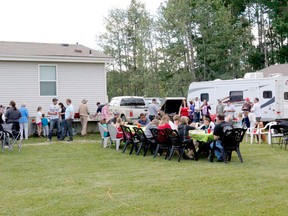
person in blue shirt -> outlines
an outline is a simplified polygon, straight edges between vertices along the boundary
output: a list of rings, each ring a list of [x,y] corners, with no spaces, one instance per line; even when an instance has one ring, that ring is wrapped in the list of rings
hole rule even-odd
[[[29,117],[29,113],[27,107],[26,109],[26,104],[23,103],[20,108],[19,110],[21,114],[21,119],[20,117],[19,121],[21,136],[21,141],[24,137],[27,141],[28,137],[28,129]]]
[[[46,114],[42,114],[42,120],[41,118],[43,132],[43,136],[47,138],[49,135],[49,128],[48,124],[49,122],[45,115]]]
[[[140,120],[139,118],[138,122],[140,125],[145,127],[146,126],[150,123],[150,119],[148,118],[147,117],[145,114],[141,113],[140,116]]]

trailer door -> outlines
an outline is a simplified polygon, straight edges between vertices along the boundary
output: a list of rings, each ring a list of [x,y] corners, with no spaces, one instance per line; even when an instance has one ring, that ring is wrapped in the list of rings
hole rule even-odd
[[[281,114],[282,119],[288,119],[288,77],[281,77],[283,78],[277,81],[282,84],[282,93],[280,89],[279,92],[281,95],[279,97],[280,100],[282,105],[282,111],[281,109],[282,114],[282,116]]]

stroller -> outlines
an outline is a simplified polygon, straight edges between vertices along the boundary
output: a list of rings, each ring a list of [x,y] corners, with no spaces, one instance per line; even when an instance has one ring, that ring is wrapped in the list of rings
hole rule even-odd
[[[21,135],[19,123],[10,123],[6,124],[2,124],[2,131],[0,131],[0,136],[2,152],[6,151],[5,150],[5,145],[8,145],[10,151],[12,151],[14,147],[14,146],[17,142],[18,147],[18,151],[20,151],[22,147],[22,144]]]

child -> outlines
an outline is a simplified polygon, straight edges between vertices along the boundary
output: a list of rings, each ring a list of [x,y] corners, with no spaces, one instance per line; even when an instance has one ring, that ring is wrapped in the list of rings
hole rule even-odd
[[[49,134],[49,131],[48,120],[45,116],[45,114],[42,114],[42,119],[41,119],[43,131],[43,136],[47,138]]]
[[[42,120],[41,122],[42,116],[42,107],[38,107],[37,110],[36,117],[36,121],[37,129],[38,137],[41,137],[42,127]]]
[[[123,125],[122,119],[121,118],[117,118],[116,120],[116,124],[114,125],[116,128],[118,132],[116,136],[116,138],[122,139],[123,137],[123,132],[120,126]]]
[[[105,119],[101,119],[100,124],[103,126],[104,130],[104,135],[105,139],[107,137],[109,137],[108,127]]]
[[[236,121],[235,128],[242,128],[243,124],[243,119],[241,111],[239,114],[238,112],[237,120]]]

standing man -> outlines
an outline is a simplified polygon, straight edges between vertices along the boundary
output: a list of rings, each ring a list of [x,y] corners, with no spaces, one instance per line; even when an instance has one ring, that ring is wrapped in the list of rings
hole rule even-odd
[[[218,103],[216,107],[216,111],[217,117],[219,115],[223,115],[224,113],[224,106],[221,99],[216,100],[218,101]]]
[[[154,119],[158,114],[159,108],[157,104],[157,100],[156,99],[152,99],[152,103],[148,105],[148,113],[150,121],[154,120]]]
[[[235,108],[233,104],[232,105],[230,100],[228,100],[227,103],[226,107],[224,108],[224,112],[226,117],[231,116],[233,118],[234,118]]]
[[[19,110],[21,114],[22,117],[19,120],[21,136],[21,140],[23,139],[23,135],[26,135],[24,136],[27,141],[28,137],[28,130],[29,114],[27,107],[26,109],[26,104],[23,103],[20,108]]]
[[[67,99],[66,102],[67,108],[66,106],[65,117],[65,128],[63,132],[62,131],[62,136],[60,140],[64,140],[66,136],[68,130],[69,138],[67,141],[69,142],[73,141],[73,136],[72,125],[74,117],[74,107],[73,107],[71,99]]]
[[[59,116],[60,118],[61,109],[59,105],[58,104],[58,100],[57,98],[53,98],[52,101],[52,106],[51,104],[48,110],[48,114],[50,117],[50,129],[49,134],[48,141],[50,141],[52,140],[53,130],[56,124],[57,130],[57,137],[59,141],[61,135],[60,132],[61,130],[60,125],[60,121]]]
[[[255,98],[254,100],[254,104],[251,110],[252,113],[254,113],[256,120],[256,122],[260,122],[261,118],[261,107],[259,103],[259,98]]]
[[[78,112],[79,112],[81,124],[82,125],[81,136],[86,136],[87,130],[88,117],[90,113],[89,110],[89,108],[87,104],[88,101],[85,99],[83,99],[81,104],[80,104]]]
[[[250,100],[251,99],[247,98],[246,97],[245,102],[242,107],[242,111],[245,112],[246,111],[251,112],[251,105]]]
[[[102,112],[102,108],[105,106],[100,104],[102,103],[98,102],[96,104],[97,108],[96,113],[97,116],[97,114]]]
[[[198,97],[196,95],[194,103],[194,122],[200,122],[200,115],[201,107],[201,103]]]

